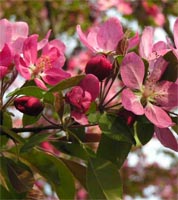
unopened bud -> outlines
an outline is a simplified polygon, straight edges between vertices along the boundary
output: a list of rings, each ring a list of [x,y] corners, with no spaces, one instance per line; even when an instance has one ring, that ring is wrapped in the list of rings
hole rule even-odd
[[[44,107],[44,106],[38,98],[31,96],[24,96],[17,98],[14,100],[14,104],[17,110],[18,110],[23,113],[28,115],[35,116],[41,113]]]
[[[124,109],[122,110],[120,110],[118,114],[119,116],[120,117],[125,121],[127,125],[131,127],[131,125],[132,127],[136,119],[136,115],[133,113]]]
[[[94,57],[89,60],[86,66],[85,70],[86,74],[92,74],[96,76],[99,80],[100,81],[104,80],[107,77],[111,74],[112,70],[112,65],[108,59],[103,55],[98,55]]]

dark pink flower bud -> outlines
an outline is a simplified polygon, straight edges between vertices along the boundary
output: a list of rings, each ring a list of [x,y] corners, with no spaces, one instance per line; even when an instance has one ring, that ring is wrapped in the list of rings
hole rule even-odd
[[[108,59],[103,55],[98,55],[94,57],[89,60],[86,66],[85,70],[86,74],[91,74],[95,75],[101,82],[103,80],[111,74],[112,69],[112,65]]]
[[[44,106],[38,98],[31,96],[24,96],[17,98],[14,100],[14,104],[17,110],[18,110],[23,113],[28,115],[35,116],[41,113],[44,107]]]

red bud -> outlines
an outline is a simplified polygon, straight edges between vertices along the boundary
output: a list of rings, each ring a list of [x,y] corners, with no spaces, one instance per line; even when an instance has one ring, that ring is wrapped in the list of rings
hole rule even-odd
[[[28,115],[35,116],[41,113],[44,107],[44,106],[40,101],[38,98],[31,96],[23,96],[18,98],[17,97],[14,101],[14,104],[17,110],[18,110],[23,113]]]
[[[86,74],[91,74],[95,75],[101,82],[103,80],[111,74],[112,69],[112,65],[108,59],[103,55],[98,55],[94,57],[89,60],[86,66],[85,70]]]

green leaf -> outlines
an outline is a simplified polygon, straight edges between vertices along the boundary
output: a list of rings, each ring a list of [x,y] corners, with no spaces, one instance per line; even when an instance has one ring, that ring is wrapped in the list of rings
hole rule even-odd
[[[150,123],[143,123],[139,121],[138,121],[136,125],[136,130],[137,136],[142,145],[144,145],[149,142],[152,137],[153,137],[154,131],[154,125]]]
[[[33,148],[35,146],[46,140],[49,136],[49,133],[39,133],[39,134],[37,133],[36,135],[32,135],[26,143],[25,141],[25,144],[21,147],[20,152],[21,153],[26,152]]]
[[[41,89],[36,86],[30,86],[26,87],[23,87],[19,89],[19,88],[12,92],[7,95],[7,97],[10,97],[16,95],[22,95],[33,96],[41,99],[43,97],[46,92],[47,91],[45,91]]]
[[[0,126],[0,132],[3,132],[9,136],[11,136],[9,137],[16,141],[22,144],[23,144],[25,140],[18,135],[16,135],[18,134],[10,130],[6,127],[2,126]]]
[[[96,159],[89,159],[88,163],[87,178],[87,185],[89,194],[92,200],[93,199],[100,199],[105,200],[103,199],[112,200],[121,200],[122,196],[122,186],[120,176],[117,167],[114,165],[109,161],[103,160],[98,158]]]
[[[23,126],[29,125],[33,124],[39,120],[40,116],[40,115],[35,116],[31,116],[29,115],[23,114],[22,123],[23,121]]]
[[[29,169],[27,171],[27,166],[21,163],[20,162],[16,163],[9,159],[7,159],[7,170],[9,178],[10,181],[12,185],[18,193],[21,193],[29,191],[33,186],[34,182],[33,174],[32,173]]]
[[[177,80],[178,76],[178,62],[176,57],[173,53],[172,51],[171,51],[167,53],[164,57],[167,62],[168,60],[168,65],[162,77],[161,78],[162,80],[175,81]]]
[[[70,170],[76,179],[86,188],[86,166],[83,165],[73,161],[69,160],[68,160],[61,158],[61,159],[66,165]]]
[[[132,144],[136,144],[136,143],[131,130],[119,117],[109,114],[104,113],[100,118],[99,121],[99,125],[103,133],[114,140],[127,142]]]
[[[78,84],[85,76],[86,75],[80,75],[66,79],[62,81],[58,84],[49,90],[47,93],[48,95],[48,92],[55,92],[63,90],[74,86]]]
[[[51,144],[52,144],[60,151],[71,156],[74,156],[80,158],[84,160],[86,160],[88,155],[87,154],[86,152],[80,144],[76,142],[70,142],[59,141],[55,142],[51,142]]]
[[[3,112],[3,126],[5,126],[9,128],[12,128],[12,119],[10,113],[6,112]]]
[[[74,199],[75,192],[75,188],[73,176],[69,170],[62,161],[56,158],[55,157],[43,152],[35,150],[33,150],[28,153],[21,154],[20,156],[28,162],[37,170],[40,175],[47,179],[52,186],[55,191],[60,199]]]
[[[116,164],[119,169],[123,164],[128,155],[129,151],[130,153],[131,147],[132,145],[130,143],[121,141],[114,140],[107,136],[103,134],[102,135],[99,146],[97,152],[97,157],[100,157],[104,159],[109,160],[115,164]]]

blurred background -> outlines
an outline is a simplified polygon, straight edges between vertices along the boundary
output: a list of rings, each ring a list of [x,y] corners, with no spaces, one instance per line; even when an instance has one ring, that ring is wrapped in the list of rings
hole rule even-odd
[[[86,50],[80,43],[76,34],[76,25],[79,23],[84,31],[93,26],[112,16],[119,18],[123,25],[125,30],[129,29],[130,30],[141,33],[145,26],[155,26],[155,41],[160,40],[166,41],[166,35],[173,41],[173,33],[172,35],[174,21],[178,15],[178,0],[0,0],[0,19],[6,18],[12,21],[23,21],[28,22],[30,34],[37,33],[41,39],[45,36],[48,30],[51,29],[52,33],[50,39],[58,38],[63,41],[66,46],[66,61],[65,68],[76,74],[83,70],[87,61],[88,61],[92,54]],[[174,200],[178,199],[178,155],[169,149],[163,148],[157,140],[153,138],[150,142],[143,147],[138,146],[133,149],[124,165],[122,169],[122,176],[124,184],[124,200],[141,200],[145,199],[154,200]],[[87,193],[79,186],[78,193],[75,199],[87,199]],[[46,187],[46,192],[48,196],[52,195],[50,188],[47,184]]]

